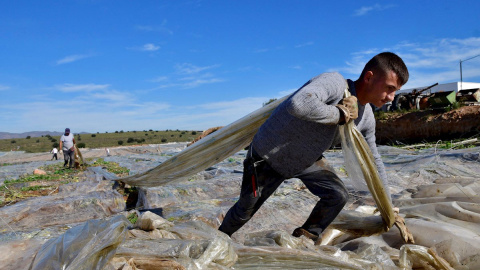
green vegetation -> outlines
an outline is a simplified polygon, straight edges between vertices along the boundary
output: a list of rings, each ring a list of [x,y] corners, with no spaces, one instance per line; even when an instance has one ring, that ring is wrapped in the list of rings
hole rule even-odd
[[[143,133],[135,131],[125,131],[115,131],[115,133],[100,133],[96,132],[91,134],[75,134],[75,138],[79,148],[81,143],[83,147],[94,148],[114,147],[121,145],[156,144],[172,142],[188,142],[193,140],[197,136],[197,131],[186,131],[176,130],[156,131],[150,130]],[[30,153],[47,152],[51,151],[53,147],[58,147],[60,136],[54,136],[46,135],[44,136],[35,138],[35,140],[28,138],[4,139],[0,139],[0,151],[7,151],[16,150],[25,151]]]
[[[118,163],[112,162],[107,162],[100,158],[96,159],[91,159],[87,160],[87,164],[79,169],[69,169],[63,168],[63,163],[57,163],[38,168],[42,170],[47,174],[27,174],[17,179],[4,181],[4,185],[0,186],[0,207],[18,202],[29,197],[44,196],[58,192],[58,187],[61,185],[81,181],[84,177],[84,172],[87,167],[91,167],[100,166],[110,172],[116,174],[119,178],[129,174],[129,170],[123,167],[120,167]],[[123,193],[127,195],[130,192],[135,192],[132,188]]]
[[[138,215],[134,212],[133,212],[129,214],[127,218],[132,224],[135,224],[136,223],[138,219]]]
[[[93,167],[100,166],[104,168],[109,172],[113,173],[120,177],[126,176],[129,174],[129,170],[123,167],[119,166],[119,164],[114,162],[108,162],[103,159],[103,158],[99,158],[95,160],[91,166]]]
[[[388,146],[402,148],[413,149],[417,150],[422,149],[434,148],[441,149],[459,149],[472,148],[478,146],[480,142],[480,134],[476,136],[478,137],[464,138],[457,139],[445,141],[440,140],[436,141],[425,141],[421,143],[408,145],[402,144],[392,144]],[[469,140],[473,140],[470,143]]]

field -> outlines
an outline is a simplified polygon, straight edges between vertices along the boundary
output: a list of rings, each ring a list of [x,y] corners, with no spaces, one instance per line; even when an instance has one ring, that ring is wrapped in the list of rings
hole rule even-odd
[[[80,148],[99,148],[125,145],[158,144],[172,142],[184,142],[191,141],[198,136],[202,132],[198,131],[164,130],[166,131],[143,130],[145,131],[117,131],[110,133],[74,134],[77,145]],[[52,150],[54,146],[58,147],[60,136],[54,136],[47,135],[40,137],[31,137],[11,139],[0,139],[0,152],[12,151],[23,151],[31,153],[48,152]]]

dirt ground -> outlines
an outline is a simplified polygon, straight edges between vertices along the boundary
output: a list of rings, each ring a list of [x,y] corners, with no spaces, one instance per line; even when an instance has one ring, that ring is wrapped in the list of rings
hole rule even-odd
[[[377,119],[376,135],[378,144],[396,144],[396,142],[411,143],[417,143],[426,141],[445,140],[450,140],[473,137],[478,137],[480,133],[480,106],[467,106],[446,112],[444,109],[419,111],[406,113],[386,113],[381,119]]]

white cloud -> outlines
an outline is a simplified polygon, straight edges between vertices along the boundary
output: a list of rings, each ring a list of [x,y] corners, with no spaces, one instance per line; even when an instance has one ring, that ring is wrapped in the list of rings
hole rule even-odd
[[[399,55],[405,62],[409,70],[410,78],[408,82],[403,88],[411,88],[431,85],[436,82],[443,83],[460,81],[460,75],[459,64],[461,59],[466,59],[480,54],[480,37],[473,37],[464,39],[451,39],[447,38],[434,40],[430,42],[422,43],[414,43],[405,41],[391,47],[383,48],[374,48],[362,51],[352,53],[351,59],[342,67],[333,68],[329,71],[338,71],[352,75],[356,78],[361,72],[366,62],[372,57],[378,53],[385,51],[390,51]],[[462,77],[464,81],[470,78],[479,78],[480,70],[480,56],[463,63]]]
[[[160,82],[167,81],[168,79],[168,77],[166,76],[159,76],[154,78],[150,80],[147,81],[154,82]]]
[[[196,66],[190,63],[183,63],[175,65],[175,68],[178,74],[194,74],[199,73],[203,71],[215,68],[219,66],[220,65],[216,65],[204,66],[202,67]]]
[[[149,81],[156,83],[163,83],[155,87],[155,89],[170,88],[184,88],[182,89],[194,88],[202,85],[209,84],[217,83],[225,81],[224,79],[216,77],[215,75],[210,72],[205,71],[219,67],[219,64],[207,66],[197,66],[193,64],[189,63],[182,63],[174,65],[175,73],[168,77],[166,76],[160,76],[150,80]]]
[[[59,60],[57,60],[56,64],[58,65],[67,64],[65,63],[70,63],[86,58],[91,57],[91,55],[69,55],[71,56],[67,56]]]
[[[151,43],[146,43],[148,44],[143,45],[141,49],[143,51],[156,51],[160,49],[160,46],[157,46]]]
[[[296,45],[295,48],[299,48],[307,46],[311,46],[314,45],[314,42],[310,41],[311,42],[308,42],[301,44]]]
[[[361,7],[361,8],[354,11],[354,16],[363,16],[370,12],[371,11],[380,11],[388,9],[393,7],[396,5],[384,5],[376,4],[371,6],[367,6]]]
[[[56,85],[55,88],[63,92],[88,92],[107,89],[110,85],[108,84],[71,84],[65,83],[67,84],[60,85]]]
[[[0,91],[2,91],[10,89],[10,87],[5,85],[0,85]]]
[[[167,20],[164,19],[161,24],[162,25],[137,25],[136,28],[137,30],[145,32],[156,32],[171,35],[173,35],[173,31],[168,28],[167,27]]]

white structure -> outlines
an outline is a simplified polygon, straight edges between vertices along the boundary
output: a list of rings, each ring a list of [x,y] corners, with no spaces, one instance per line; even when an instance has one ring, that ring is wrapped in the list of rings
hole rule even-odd
[[[458,92],[460,90],[471,89],[475,89],[480,88],[480,83],[468,82],[453,82],[451,83],[439,84],[424,92],[422,93],[426,94],[438,92],[443,92],[454,91]],[[421,86],[423,87],[419,87],[407,89],[402,89],[396,92],[396,94],[407,93],[409,93],[416,89],[419,91],[428,87],[430,86]]]

